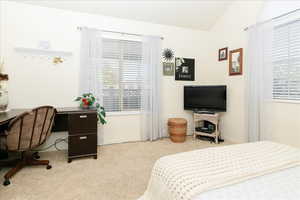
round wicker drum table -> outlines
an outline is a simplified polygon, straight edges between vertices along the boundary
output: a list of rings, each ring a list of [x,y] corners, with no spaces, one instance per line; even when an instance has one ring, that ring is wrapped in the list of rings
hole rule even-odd
[[[183,118],[169,118],[168,121],[168,128],[171,141],[172,141],[176,143],[181,143],[185,141],[186,140],[187,128],[187,120]]]

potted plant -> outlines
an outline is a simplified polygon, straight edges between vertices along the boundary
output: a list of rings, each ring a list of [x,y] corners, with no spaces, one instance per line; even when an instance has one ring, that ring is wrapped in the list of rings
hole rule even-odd
[[[83,95],[78,97],[74,100],[80,102],[80,107],[85,108],[83,109],[88,109],[92,107],[96,107],[97,109],[98,120],[99,120],[101,124],[106,124],[106,120],[105,119],[106,115],[104,107],[102,106],[97,102],[96,103],[96,99],[92,93],[84,93],[86,94],[81,94]]]

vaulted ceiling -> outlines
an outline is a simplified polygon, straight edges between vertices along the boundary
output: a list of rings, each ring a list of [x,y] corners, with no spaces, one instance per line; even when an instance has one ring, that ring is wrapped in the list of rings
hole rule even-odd
[[[219,17],[221,17],[232,0],[200,0],[188,1],[184,0],[168,1],[158,1],[160,0],[146,1],[141,0],[129,1],[124,0],[120,1],[113,0],[107,1],[100,0],[88,1],[49,1],[24,1],[24,2],[36,5],[69,10],[88,13],[115,17],[136,20],[160,24],[170,25],[201,30],[209,30],[215,23]]]

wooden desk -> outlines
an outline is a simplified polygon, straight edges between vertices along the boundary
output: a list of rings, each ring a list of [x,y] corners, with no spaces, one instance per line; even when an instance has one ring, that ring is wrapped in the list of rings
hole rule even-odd
[[[7,112],[1,113],[0,114],[0,125],[2,125],[9,122],[10,120],[14,118],[18,115],[24,112],[30,110],[28,109],[13,109]]]
[[[2,135],[7,128],[10,121],[20,114],[28,110],[26,109],[14,109],[4,113],[0,113],[0,136]],[[7,152],[2,150],[4,148],[1,145],[2,145],[0,140],[0,161],[1,160],[6,159],[8,158],[8,154]]]
[[[54,124],[52,128],[52,132],[64,131],[68,131],[69,134],[68,139],[68,162],[70,162],[75,158],[87,156],[92,156],[97,160],[97,110],[94,108],[89,109],[85,109],[77,107],[67,107],[63,108],[57,108],[57,113],[54,120]],[[20,114],[26,111],[30,111],[30,109],[13,109],[5,113],[0,113],[0,135],[4,133],[5,129],[7,128],[10,121]],[[7,152],[0,152],[0,158],[7,156]]]

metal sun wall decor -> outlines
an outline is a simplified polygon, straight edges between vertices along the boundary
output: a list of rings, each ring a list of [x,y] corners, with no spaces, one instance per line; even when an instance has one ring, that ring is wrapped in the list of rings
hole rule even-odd
[[[175,69],[173,60],[174,58],[174,54],[173,50],[172,50],[168,48],[167,48],[163,50],[162,56],[165,61],[164,63],[163,61],[163,75],[166,76],[174,76],[174,67]]]
[[[172,61],[174,57],[174,53],[173,50],[172,50],[168,48],[164,49],[164,50],[162,55],[165,61]]]

